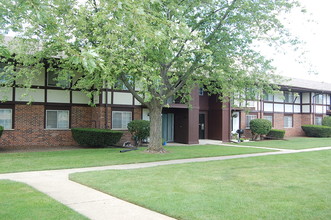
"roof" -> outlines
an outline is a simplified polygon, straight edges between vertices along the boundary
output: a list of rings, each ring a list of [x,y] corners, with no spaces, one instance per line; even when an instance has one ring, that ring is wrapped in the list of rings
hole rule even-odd
[[[295,78],[286,78],[286,80],[279,85],[284,88],[285,88],[301,90],[310,91],[314,91],[324,93],[331,93],[331,83],[321,82],[310,80],[301,79]]]

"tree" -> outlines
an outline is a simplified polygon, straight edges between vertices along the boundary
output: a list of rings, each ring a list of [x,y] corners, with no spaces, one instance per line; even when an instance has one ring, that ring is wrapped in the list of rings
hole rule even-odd
[[[113,86],[118,80],[122,81],[135,98],[150,109],[151,137],[148,152],[164,152],[161,142],[161,109],[166,106],[169,97],[182,97],[182,102],[189,103],[192,89],[197,86],[203,87],[211,94],[220,94],[220,99],[226,100],[234,94],[244,94],[254,96],[264,90],[271,91],[270,79],[276,77],[268,73],[273,69],[269,62],[251,46],[261,40],[279,44],[289,43],[296,44],[296,39],[290,37],[279,19],[279,13],[285,13],[300,4],[294,0],[194,0],[188,1],[166,0],[111,0],[0,0],[1,15],[0,22],[3,31],[16,31],[17,37],[9,51],[7,43],[0,47],[1,54],[8,62],[15,53],[16,62],[26,65],[40,67],[40,61],[46,58],[62,57],[47,65],[61,67],[63,74],[74,76],[77,71],[84,73],[75,86],[89,94],[95,90],[99,91],[104,85]],[[29,83],[35,74],[19,74],[15,77],[27,78],[25,87],[29,87]]]

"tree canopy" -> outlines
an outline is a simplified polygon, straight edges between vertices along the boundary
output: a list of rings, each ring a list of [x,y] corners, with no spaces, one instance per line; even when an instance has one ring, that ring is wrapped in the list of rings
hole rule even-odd
[[[14,55],[16,61],[22,65],[33,65],[39,68],[41,60],[49,58],[61,58],[49,62],[50,67],[60,67],[62,73],[74,76],[77,72],[84,73],[74,86],[90,94],[92,88],[99,90],[105,85],[114,86],[120,79],[136,99],[158,115],[166,104],[169,97],[182,97],[183,102],[189,103],[192,89],[197,86],[204,87],[210,94],[223,94],[219,97],[230,97],[234,94],[246,94],[251,97],[258,91],[271,89],[270,79],[276,78],[270,74],[274,67],[258,51],[254,50],[254,44],[260,41],[266,41],[272,44],[297,44],[297,40],[291,37],[279,18],[279,14],[288,12],[295,7],[300,7],[296,0],[194,0],[188,1],[164,0],[0,0],[1,12],[0,24],[3,32],[10,31],[16,32],[16,40],[1,44],[0,50],[3,60],[10,61]],[[35,74],[18,74],[14,77],[34,78]],[[160,144],[151,140],[155,146]],[[160,134],[155,137],[160,139]]]

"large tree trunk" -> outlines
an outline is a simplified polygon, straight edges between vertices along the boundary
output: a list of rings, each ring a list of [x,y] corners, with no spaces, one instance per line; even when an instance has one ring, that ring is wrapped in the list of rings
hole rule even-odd
[[[154,100],[153,100],[149,108],[150,112],[149,114],[150,118],[150,141],[148,146],[147,151],[151,153],[164,153],[166,152],[162,145],[162,106],[158,101]]]

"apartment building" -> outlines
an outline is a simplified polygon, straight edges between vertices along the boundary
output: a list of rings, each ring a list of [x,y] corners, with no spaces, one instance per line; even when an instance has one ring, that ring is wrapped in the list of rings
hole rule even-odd
[[[280,90],[274,94],[265,94],[260,100],[248,101],[246,104],[248,108],[244,112],[242,108],[233,108],[232,111],[231,127],[232,133],[239,129],[244,129],[246,136],[250,136],[249,127],[249,123],[252,119],[259,118],[263,118],[271,121],[274,129],[282,129],[286,131],[285,135],[288,137],[293,136],[303,136],[304,133],[300,125],[311,124],[321,125],[323,117],[330,115],[331,99],[331,84],[298,79],[292,79],[280,85]],[[237,105],[241,106],[238,102]]]
[[[38,77],[33,81],[31,89],[25,95],[26,89],[19,87],[22,82],[16,81],[11,88],[0,88],[0,99],[5,101],[0,103],[0,125],[4,126],[5,131],[0,139],[0,146],[18,146],[22,147],[35,146],[65,146],[76,145],[71,135],[71,128],[80,127],[103,128],[126,131],[127,124],[132,120],[142,119],[149,120],[149,110],[143,106],[126,90],[125,86],[120,85],[115,88],[104,88],[99,95],[89,98],[79,90],[72,89],[71,85],[75,84],[79,77],[72,79],[70,83],[63,81],[55,81],[56,73],[44,68]],[[244,108],[238,103],[237,107],[228,103],[221,103],[216,95],[210,96],[201,89],[197,88],[192,90],[192,101],[190,109],[186,104],[181,104],[175,100],[169,100],[170,107],[163,109],[162,118],[162,135],[165,141],[192,144],[198,144],[200,139],[209,139],[229,141],[232,133],[239,129],[244,129],[247,136],[249,136],[249,121],[256,118],[264,118],[271,121],[275,129],[286,129],[286,136],[302,136],[301,124],[320,124],[323,117],[330,113],[331,84],[318,83],[302,80],[292,80],[281,86],[281,91],[275,94],[267,94],[261,99],[253,101],[247,101],[248,108]],[[127,131],[120,142],[126,141],[131,138]],[[0,71],[6,65],[1,63]],[[90,102],[94,103],[95,107],[89,106]],[[4,79],[0,79],[0,84],[4,83]]]

